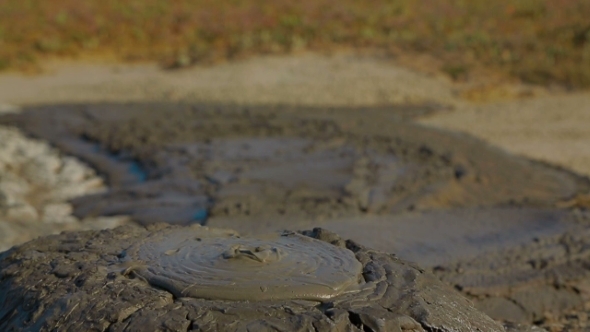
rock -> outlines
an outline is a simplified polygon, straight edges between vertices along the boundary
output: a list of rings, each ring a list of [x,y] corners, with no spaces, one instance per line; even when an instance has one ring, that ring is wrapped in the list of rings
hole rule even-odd
[[[69,183],[59,182],[52,188],[50,194],[51,194],[48,198],[54,201],[64,201],[81,196],[99,193],[106,191],[103,180],[97,177],[94,177],[78,182],[73,181]]]
[[[39,186],[51,187],[54,186],[57,180],[56,173],[61,165],[60,160],[54,156],[48,155],[37,156],[22,164],[21,170],[22,176],[28,180],[31,184]]]
[[[30,185],[23,179],[19,177],[12,173],[6,173],[0,175],[0,191],[2,191],[7,198],[10,203],[8,204],[14,204],[21,200],[21,196],[22,197],[27,194],[30,190]]]
[[[79,230],[115,227],[128,222],[128,218],[118,216],[84,220],[80,221],[72,215],[72,206],[66,201],[79,196],[101,192],[105,190],[104,182],[91,168],[74,158],[62,156],[58,151],[44,142],[26,137],[15,128],[0,126],[0,251],[42,235],[57,233],[66,230]]]
[[[44,206],[42,213],[42,222],[47,223],[66,223],[75,222],[78,220],[72,216],[73,208],[71,204],[67,203],[53,203]]]
[[[269,237],[243,238],[233,232],[197,226],[175,227],[159,224],[145,228],[126,226],[110,230],[66,233],[40,238],[0,254],[0,330],[44,329],[114,331],[152,330],[251,331],[504,331],[503,327],[475,309],[468,300],[427,272],[390,254],[374,251],[321,229],[299,233],[286,233]],[[300,268],[293,268],[294,262],[300,262]],[[336,283],[325,288],[324,282]],[[291,289],[280,288],[293,283]]]
[[[58,175],[60,181],[69,183],[74,182],[82,182],[89,177],[96,176],[93,170],[90,169],[86,166],[77,160],[71,157],[64,157],[62,160],[62,165]]]
[[[32,206],[28,204],[24,203],[19,203],[21,204],[16,204],[9,207],[6,212],[6,217],[10,219],[21,220],[37,220],[39,216],[37,210]]]

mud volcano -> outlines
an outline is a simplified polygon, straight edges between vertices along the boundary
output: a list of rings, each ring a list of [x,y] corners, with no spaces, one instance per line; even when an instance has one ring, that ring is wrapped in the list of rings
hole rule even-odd
[[[0,123],[15,125],[33,137],[45,139],[66,154],[74,155],[94,167],[108,181],[109,191],[99,194],[79,197],[71,201],[73,216],[81,220],[121,215],[144,227],[161,222],[181,226],[200,224],[218,228],[230,228],[259,240],[259,235],[279,230],[297,230],[320,226],[380,250],[395,253],[434,271],[441,279],[470,297],[483,312],[501,321],[550,326],[555,320],[577,328],[588,321],[585,307],[590,303],[588,238],[590,214],[574,203],[590,191],[590,180],[558,167],[512,155],[465,135],[423,127],[410,120],[428,109],[427,105],[393,105],[380,108],[348,108],[158,103],[34,105],[15,115],[0,117]],[[17,304],[26,297],[28,305],[66,300],[54,309],[57,314],[69,313],[67,320],[116,327],[112,330],[146,326],[138,322],[138,315],[158,326],[165,325],[160,315],[177,315],[182,328],[205,329],[209,321],[225,325],[233,313],[245,329],[258,330],[289,320],[288,330],[330,326],[383,330],[367,320],[377,317],[396,323],[392,315],[410,316],[422,326],[462,326],[471,318],[461,310],[449,314],[446,302],[437,307],[432,303],[449,299],[435,281],[386,254],[361,254],[338,239],[337,245],[361,262],[360,284],[358,268],[342,267],[349,263],[337,261],[324,272],[291,281],[290,294],[282,288],[292,275],[261,287],[264,279],[236,277],[212,280],[216,292],[208,291],[206,280],[187,280],[196,267],[228,268],[232,271],[262,270],[288,262],[294,257],[322,257],[315,254],[291,255],[282,243],[292,237],[275,237],[268,246],[224,234],[225,242],[210,255],[195,255],[210,238],[203,235],[185,238],[183,234],[145,232],[140,236],[134,231],[117,239],[101,240],[117,248],[107,260],[104,249],[90,252],[78,243],[53,244],[52,249],[33,249],[44,254],[42,261],[53,264],[44,273],[53,273],[60,283],[72,272],[77,277],[58,287],[47,286],[40,294],[28,294],[36,284],[25,282],[26,295],[4,296]],[[88,290],[87,304],[70,307],[71,294],[46,295],[63,286],[73,290],[89,285],[88,277],[68,266],[77,264],[91,270],[94,263],[105,271],[93,276],[103,283]],[[371,261],[383,271],[372,296],[366,294]],[[332,268],[347,271],[326,288],[323,276]],[[102,289],[120,285],[103,281],[105,272],[129,286],[107,293]],[[53,316],[43,307],[25,321],[49,321]],[[160,294],[163,303],[144,305],[144,293]],[[91,319],[75,311],[88,305],[97,310],[85,309]],[[232,290],[233,279],[239,279],[244,288]],[[103,294],[104,302],[95,302],[93,294]],[[242,301],[250,301],[250,310],[245,313]],[[113,298],[123,311],[112,310]],[[13,312],[0,314],[13,322]],[[128,298],[119,304],[119,292]],[[35,280],[45,276],[31,272]],[[190,306],[197,301],[199,310]]]
[[[329,300],[349,290],[354,291],[361,278],[362,267],[351,251],[295,233],[288,233],[263,239],[242,238],[231,232],[197,228],[192,233],[182,229],[156,234],[127,250],[129,262],[145,262],[146,266],[135,270],[137,274],[146,279],[150,284],[166,289],[177,297],[189,297],[228,300],[277,300],[282,299]]]
[[[265,238],[242,238],[230,231],[200,227],[176,227],[156,225],[146,228],[126,226],[112,230],[69,233],[41,238],[10,250],[0,255],[0,330],[73,330],[120,331],[154,330],[161,331],[470,331],[503,331],[502,327],[472,307],[471,303],[427,272],[390,254],[374,251],[321,229],[296,233],[286,233]]]

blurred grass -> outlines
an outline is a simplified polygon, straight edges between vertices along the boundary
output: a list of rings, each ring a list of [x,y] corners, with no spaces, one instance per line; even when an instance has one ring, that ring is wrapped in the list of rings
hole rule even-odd
[[[167,68],[243,57],[255,54],[286,53],[301,50],[332,50],[342,48],[372,49],[388,53],[429,54],[441,61],[439,69],[456,79],[461,79],[478,68],[493,70],[506,76],[537,84],[557,84],[572,88],[590,88],[590,1],[586,0],[342,0],[224,0],[12,0],[0,0],[0,69],[34,69],[44,59],[56,57],[106,56],[125,61],[156,60]]]

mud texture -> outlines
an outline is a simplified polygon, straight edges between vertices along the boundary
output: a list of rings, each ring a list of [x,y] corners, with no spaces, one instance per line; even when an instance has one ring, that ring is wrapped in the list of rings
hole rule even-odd
[[[65,331],[93,330],[100,331],[170,330],[209,331],[422,331],[504,331],[503,327],[472,307],[471,303],[432,275],[390,254],[374,251],[320,229],[303,232],[309,239],[310,246],[330,246],[340,253],[346,252],[363,267],[359,281],[363,287],[357,291],[338,295],[328,300],[318,301],[284,299],[280,300],[236,301],[213,300],[194,297],[178,297],[162,288],[152,286],[149,280],[141,278],[141,265],[147,263],[129,257],[127,250],[153,236],[158,238],[181,232],[201,236],[204,231],[200,228],[178,228],[156,224],[148,228],[125,226],[112,230],[69,233],[41,238],[10,250],[0,255],[0,269],[2,273],[0,285],[0,329],[4,331],[20,330]]]
[[[180,224],[200,223],[219,217],[267,219],[287,225],[295,220],[317,220],[370,213],[387,214],[403,211],[480,206],[552,206],[589,190],[588,181],[569,172],[507,154],[470,137],[421,127],[402,120],[422,112],[430,106],[393,107],[380,109],[327,109],[276,107],[152,104],[102,104],[98,105],[62,105],[31,108],[20,115],[4,118],[6,122],[19,125],[32,135],[46,139],[60,148],[89,162],[105,175],[113,189],[108,194],[74,200],[74,213],[79,217],[87,216],[127,214],[142,224],[161,222]]]
[[[191,297],[218,300],[293,300],[297,299],[318,301],[329,300],[348,291],[357,290],[362,270],[361,264],[357,261],[352,252],[293,232],[259,238],[242,238],[238,234],[214,229],[195,228],[191,232],[181,229],[154,234],[129,248],[125,256],[130,263],[144,262],[144,266],[134,268],[135,272],[151,284],[167,290],[177,297]]]
[[[535,322],[549,327],[553,325],[558,330],[583,330],[588,327],[588,305],[590,301],[590,252],[588,242],[590,235],[590,214],[578,214],[577,221],[572,223],[568,230],[549,236],[537,237],[525,244],[488,253],[449,264],[434,267],[434,273],[445,282],[454,286],[475,301],[477,307],[496,319],[524,324]]]
[[[30,107],[21,114],[0,118],[6,124],[17,125],[31,135],[47,140],[65,152],[76,156],[93,165],[107,180],[111,189],[106,193],[75,198],[71,203],[77,218],[118,215],[128,215],[140,225],[146,226],[160,222],[181,225],[198,224],[236,229],[242,234],[253,237],[270,231],[308,229],[319,225],[381,251],[398,253],[401,258],[414,260],[475,301],[479,308],[499,321],[510,322],[511,330],[527,330],[533,323],[557,331],[571,328],[574,332],[585,327],[590,303],[583,280],[589,265],[585,251],[588,216],[587,207],[579,198],[590,192],[588,179],[557,167],[508,154],[469,136],[427,128],[409,122],[414,116],[436,111],[436,105],[395,106],[379,108],[318,108],[253,106],[159,104],[134,104],[61,105]],[[153,277],[143,265],[133,265],[134,276],[149,280]],[[176,283],[166,282],[158,285],[177,295],[186,295]],[[256,248],[249,246],[236,251],[251,258],[257,256]]]

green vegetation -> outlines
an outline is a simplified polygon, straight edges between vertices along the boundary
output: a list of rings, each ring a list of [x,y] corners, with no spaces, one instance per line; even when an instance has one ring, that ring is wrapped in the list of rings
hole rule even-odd
[[[573,88],[590,88],[590,1],[586,0],[352,0],[224,0],[43,0],[0,0],[0,69],[11,68],[22,69],[33,68],[44,59],[52,57],[113,57],[123,61],[158,60],[167,68],[240,57],[256,54],[285,53],[301,50],[369,49],[392,54],[430,54],[441,62],[439,69],[458,79],[479,68],[494,70],[502,75],[538,84],[558,84]]]

